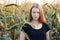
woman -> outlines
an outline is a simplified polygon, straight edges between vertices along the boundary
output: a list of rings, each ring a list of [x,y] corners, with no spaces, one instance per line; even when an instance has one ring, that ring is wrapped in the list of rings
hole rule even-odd
[[[25,40],[25,33],[27,34],[30,40],[49,40],[49,28],[48,25],[46,24],[46,21],[43,14],[43,10],[42,10],[42,7],[38,5],[37,3],[33,4],[33,6],[31,7],[31,9],[30,9],[30,15],[29,15],[29,19],[28,22],[27,22],[23,25],[22,30],[20,35],[20,40]],[[26,32],[24,33],[24,32]]]

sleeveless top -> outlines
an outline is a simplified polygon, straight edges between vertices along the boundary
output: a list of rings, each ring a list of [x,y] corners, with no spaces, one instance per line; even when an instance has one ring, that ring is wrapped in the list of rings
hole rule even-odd
[[[46,40],[46,32],[50,30],[47,24],[45,23],[42,24],[42,28],[38,29],[31,28],[33,27],[29,24],[27,23],[25,23],[22,28],[22,32],[23,30],[28,36],[30,40]]]

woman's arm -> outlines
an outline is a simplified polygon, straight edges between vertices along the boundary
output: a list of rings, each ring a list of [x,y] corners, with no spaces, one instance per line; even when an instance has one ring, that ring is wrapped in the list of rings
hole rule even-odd
[[[50,32],[50,30],[46,32],[46,39],[49,40],[50,40],[49,34]]]
[[[18,40],[25,40],[25,35],[23,31],[21,31],[20,36]]]

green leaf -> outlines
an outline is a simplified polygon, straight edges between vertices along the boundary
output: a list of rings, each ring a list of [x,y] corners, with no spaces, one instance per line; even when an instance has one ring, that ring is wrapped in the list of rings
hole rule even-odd
[[[4,17],[4,15],[2,14],[0,14],[0,19]]]
[[[9,31],[15,29],[19,28],[16,26],[19,24],[14,24],[16,25],[11,26],[5,30]]]
[[[13,6],[20,7],[16,4],[7,4],[9,5],[5,5],[5,7]]]

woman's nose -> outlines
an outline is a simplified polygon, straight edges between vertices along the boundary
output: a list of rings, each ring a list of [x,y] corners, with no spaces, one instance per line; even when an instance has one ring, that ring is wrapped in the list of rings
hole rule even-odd
[[[39,14],[37,13],[36,11],[35,15]]]

